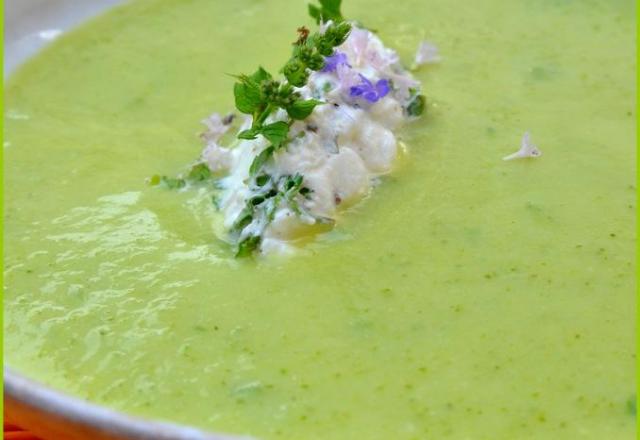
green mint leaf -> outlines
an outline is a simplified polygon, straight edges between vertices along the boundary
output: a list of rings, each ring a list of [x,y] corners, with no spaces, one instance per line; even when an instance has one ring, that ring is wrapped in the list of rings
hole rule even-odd
[[[184,179],[178,178],[170,178],[162,175],[161,180],[161,184],[165,186],[166,188],[171,189],[181,189],[185,187],[186,183]]]
[[[151,186],[156,186],[160,184],[161,182],[161,176],[159,175],[152,175],[148,180],[148,184]]]
[[[241,212],[238,216],[235,222],[231,228],[231,231],[236,232],[240,232],[246,227],[253,221],[253,210],[251,206],[246,206]]]
[[[250,199],[250,204],[256,207],[260,205],[266,201],[265,197],[261,195],[259,195]]]
[[[423,95],[416,95],[407,108],[407,112],[409,116],[416,116],[414,117],[420,116],[424,113],[426,106],[426,97]]]
[[[270,180],[272,178],[268,175],[264,174],[256,177],[255,182],[257,186],[261,187],[265,186]]]
[[[323,104],[323,102],[313,99],[307,100],[299,100],[294,102],[290,107],[286,108],[287,113],[292,119],[297,120],[303,120],[310,116],[313,111],[317,105]]]
[[[279,121],[271,124],[266,125],[261,128],[260,133],[268,140],[269,140],[276,149],[287,139],[289,131],[289,124],[283,121]]]
[[[200,163],[192,167],[187,177],[188,180],[196,182],[201,182],[206,180],[211,177],[211,172],[208,166],[204,163]]]
[[[330,20],[337,22],[343,21],[342,15],[340,11],[341,4],[341,0],[319,0],[320,8],[312,4],[309,5],[309,13],[311,17],[315,19],[318,24],[322,21],[326,22]]]
[[[236,251],[235,258],[244,258],[252,256],[253,254],[258,248],[261,242],[261,236],[249,236],[239,243]]]
[[[257,156],[256,156],[251,165],[249,172],[251,176],[255,176],[257,174],[273,155],[275,151],[275,147],[271,146],[264,150]]]
[[[310,16],[319,24],[322,20],[322,12],[320,8],[312,4],[308,4],[308,11]]]
[[[322,6],[323,10],[335,16],[341,16],[340,10],[341,6],[342,0],[319,0],[319,1]]]
[[[262,102],[259,86],[250,81],[248,81],[246,77],[242,79],[242,82],[234,84],[234,95],[236,108],[241,112],[247,114],[253,114],[260,109]]]
[[[247,130],[241,131],[237,136],[239,139],[252,140],[256,139],[259,132],[259,130],[253,129],[249,129]]]
[[[261,86],[262,82],[269,80],[273,77],[264,69],[261,66],[252,76],[241,75],[236,78],[240,81],[234,85],[234,94],[236,106],[240,112],[247,114],[253,114],[259,111],[264,107],[263,98],[261,91]]]
[[[264,68],[260,67],[259,67],[257,71],[249,77],[251,80],[258,84],[262,83],[263,81],[270,80],[272,79],[272,75],[265,70]]]
[[[280,204],[283,197],[281,193],[276,193],[269,201],[266,211],[267,221],[270,223],[274,220],[276,211]]]
[[[220,211],[221,209],[221,203],[220,199],[218,195],[213,195],[211,198],[212,205],[215,207],[216,211]]]
[[[303,176],[298,173],[293,176],[287,176],[284,181],[283,185],[285,194],[288,198],[296,194],[300,189],[302,185],[303,181]]]

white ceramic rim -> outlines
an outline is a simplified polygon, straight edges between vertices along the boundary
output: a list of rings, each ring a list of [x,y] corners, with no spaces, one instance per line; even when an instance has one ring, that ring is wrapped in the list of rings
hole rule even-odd
[[[156,421],[152,421],[134,417],[90,403],[64,394],[14,372],[5,366],[4,377],[5,410],[10,416],[12,412],[11,406],[21,408],[20,414],[28,413],[30,418],[39,418],[39,430],[34,430],[35,434],[54,440],[60,440],[60,434],[53,427],[50,434],[46,433],[47,425],[54,427],[60,422],[65,426],[65,435],[89,440],[102,439],[143,440],[235,440],[240,438],[225,435],[209,434],[194,428]],[[29,425],[25,429],[32,429]],[[25,420],[16,420],[23,423]]]

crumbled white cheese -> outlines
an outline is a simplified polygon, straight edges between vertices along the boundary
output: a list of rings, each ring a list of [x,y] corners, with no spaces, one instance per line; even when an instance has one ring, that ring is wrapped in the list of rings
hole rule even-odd
[[[518,151],[503,158],[504,161],[508,161],[516,159],[529,158],[534,158],[539,157],[543,154],[531,141],[530,133],[527,131],[523,136],[521,142],[521,146]]]
[[[210,141],[217,141],[229,130],[232,118],[233,117],[228,116],[224,119],[219,113],[215,113],[206,118],[201,122],[208,128],[202,135],[203,139]]]
[[[207,164],[211,171],[216,173],[227,170],[231,167],[231,151],[227,148],[222,147],[213,141],[210,140],[202,154],[202,161]]]

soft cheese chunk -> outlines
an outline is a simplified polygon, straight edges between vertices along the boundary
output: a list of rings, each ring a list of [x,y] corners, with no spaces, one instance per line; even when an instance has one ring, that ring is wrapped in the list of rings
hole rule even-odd
[[[334,197],[334,202],[338,205],[342,203],[351,204],[357,201],[365,195],[366,195],[370,187],[371,177],[361,158],[355,151],[348,147],[343,147],[338,154],[332,156],[329,163],[329,171],[328,176]]]

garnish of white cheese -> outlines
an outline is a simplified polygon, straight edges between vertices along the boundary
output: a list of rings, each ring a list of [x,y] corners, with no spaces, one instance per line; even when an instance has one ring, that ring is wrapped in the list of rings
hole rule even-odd
[[[215,113],[203,121],[206,131],[201,135],[206,145],[199,159],[186,176],[175,178],[153,176],[149,182],[178,190],[212,182],[218,191],[213,202],[222,214],[226,239],[233,245],[238,257],[260,254],[293,252],[300,239],[335,226],[342,209],[360,201],[371,192],[381,175],[391,172],[399,149],[397,130],[404,124],[420,116],[425,111],[426,99],[420,92],[420,83],[404,68],[396,51],[386,47],[377,35],[344,19],[340,11],[341,0],[320,0],[319,5],[309,5],[309,13],[319,23],[319,31],[313,34],[305,27],[298,28],[298,39],[293,46],[292,56],[281,70],[284,78],[276,78],[261,67],[251,75],[237,75],[234,90],[236,109],[245,116],[235,124],[233,115],[225,117]],[[438,56],[432,46],[424,46],[420,61],[431,62]],[[236,131],[235,139],[227,143],[223,142],[229,130]]]
[[[537,146],[532,143],[531,139],[530,132],[527,131],[523,136],[521,142],[521,146],[518,151],[503,158],[504,161],[508,161],[516,159],[530,158],[534,158],[541,157],[542,153]]]
[[[207,144],[201,158],[213,172],[226,174],[218,183],[222,189],[220,204],[226,228],[236,234],[235,240],[241,243],[249,239],[259,241],[258,248],[263,253],[287,253],[295,249],[295,242],[303,235],[332,226],[336,223],[340,209],[358,202],[373,189],[375,178],[391,171],[398,152],[398,142],[395,133],[402,125],[423,111],[424,102],[419,102],[416,109],[420,85],[400,63],[397,53],[384,45],[380,38],[371,32],[354,26],[348,38],[325,62],[324,68],[311,74],[306,86],[295,89],[306,99],[322,101],[305,120],[292,122],[289,132],[290,142],[263,165],[258,176],[252,176],[250,169],[256,158],[269,147],[269,141],[263,137],[243,140],[228,148],[218,144],[219,136],[226,132],[222,117],[214,115],[205,121],[208,129],[206,136]],[[280,110],[266,120],[267,125],[285,119],[285,112]],[[266,209],[252,209],[249,217],[247,206],[253,203]],[[239,131],[250,129],[247,121]]]

